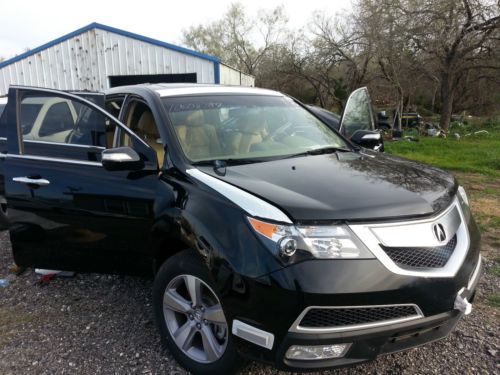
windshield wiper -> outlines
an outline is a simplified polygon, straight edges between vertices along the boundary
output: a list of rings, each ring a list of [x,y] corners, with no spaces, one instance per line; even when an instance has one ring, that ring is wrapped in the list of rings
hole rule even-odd
[[[235,158],[230,158],[228,159],[219,159],[203,160],[195,162],[192,163],[192,165],[208,166],[212,165],[216,166],[220,166],[224,165],[227,166],[247,164],[258,163],[266,161],[270,161],[266,159],[256,158],[243,158],[239,159]]]
[[[352,150],[340,147],[329,146],[327,147],[319,148],[305,151],[300,153],[294,154],[287,156],[287,157],[291,158],[295,157],[311,155],[316,155],[329,154],[339,152],[352,152]]]
[[[269,161],[268,159],[248,158],[234,159],[230,158],[228,159],[220,159],[204,160],[192,163],[193,165],[208,166],[212,166],[215,173],[222,176],[226,175],[226,167],[229,166],[248,164],[264,162],[265,161]]]

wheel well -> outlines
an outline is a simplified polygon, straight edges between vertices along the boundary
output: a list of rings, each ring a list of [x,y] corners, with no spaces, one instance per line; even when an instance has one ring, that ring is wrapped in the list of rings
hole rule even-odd
[[[182,251],[189,249],[189,246],[183,241],[179,239],[167,239],[169,240],[162,241],[158,247],[157,245],[155,252],[153,256],[153,271],[155,275],[159,269],[164,262],[169,258],[174,255]]]

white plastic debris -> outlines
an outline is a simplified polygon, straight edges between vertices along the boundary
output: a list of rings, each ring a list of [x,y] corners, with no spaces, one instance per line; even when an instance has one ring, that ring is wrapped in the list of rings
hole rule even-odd
[[[75,274],[75,272],[69,271],[53,270],[47,269],[43,269],[35,268],[35,273],[36,273],[43,276],[48,275],[55,275],[59,277],[73,277]]]

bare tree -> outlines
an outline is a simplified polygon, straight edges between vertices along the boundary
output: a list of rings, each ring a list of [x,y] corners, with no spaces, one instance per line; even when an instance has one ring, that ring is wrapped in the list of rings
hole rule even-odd
[[[441,111],[440,126],[446,131],[449,127],[455,98],[460,87],[471,71],[488,70],[500,70],[498,60],[492,61],[490,57],[498,48],[498,32],[500,25],[499,5],[493,3],[489,4],[480,0],[405,0],[398,4],[398,8],[404,15],[404,19],[407,26],[406,34],[408,39],[412,43],[411,47],[421,55],[421,60],[423,64],[431,63],[437,66],[436,74],[439,78],[441,99]]]
[[[183,43],[191,48],[220,57],[223,61],[249,74],[255,75],[260,64],[266,55],[280,42],[282,34],[286,27],[287,19],[283,7],[278,7],[270,11],[260,11],[256,17],[251,18],[246,15],[244,6],[240,3],[233,3],[221,19],[205,26],[204,25],[192,26],[183,32]]]
[[[329,16],[321,12],[315,12],[307,26],[300,29],[289,29],[284,8],[279,7],[269,11],[261,11],[253,17],[247,15],[241,3],[232,4],[220,19],[206,25],[193,26],[184,31],[183,43],[194,49],[220,57],[222,61],[243,71],[255,75],[257,85],[281,90],[309,103],[315,103],[329,109],[335,108],[341,110],[348,94],[359,86],[369,85],[375,101],[404,110],[414,110],[417,106],[441,112],[441,127],[447,131],[453,110],[472,110],[481,113],[494,110],[500,82],[500,25],[499,6],[490,0],[356,0],[353,12]]]

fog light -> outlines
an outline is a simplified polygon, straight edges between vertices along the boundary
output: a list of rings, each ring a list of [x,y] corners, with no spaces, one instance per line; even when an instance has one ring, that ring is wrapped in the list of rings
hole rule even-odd
[[[349,342],[345,344],[326,345],[314,346],[310,346],[294,345],[289,348],[286,353],[285,358],[293,360],[319,360],[343,357],[347,352],[351,345]]]

